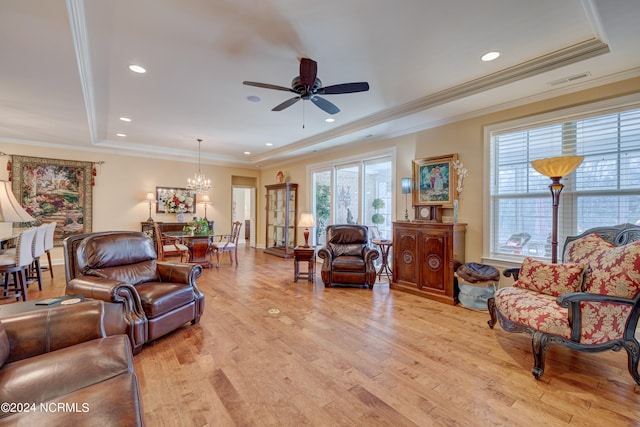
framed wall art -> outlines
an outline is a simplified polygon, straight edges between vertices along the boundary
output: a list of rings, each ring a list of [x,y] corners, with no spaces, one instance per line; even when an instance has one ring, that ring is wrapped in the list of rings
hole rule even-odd
[[[30,215],[44,223],[53,222],[57,224],[53,241],[56,246],[61,246],[64,239],[70,235],[88,233],[92,231],[92,180],[93,162],[87,162],[19,156],[12,156],[11,172],[13,192],[24,208]]]
[[[185,188],[156,187],[156,201],[157,199],[156,210],[157,213],[196,213],[196,193]]]
[[[457,154],[448,154],[450,155],[413,160],[413,181],[414,189],[412,196],[414,206],[440,205],[444,208],[452,208],[455,196],[456,184],[456,174],[453,167],[453,162],[457,160]]]

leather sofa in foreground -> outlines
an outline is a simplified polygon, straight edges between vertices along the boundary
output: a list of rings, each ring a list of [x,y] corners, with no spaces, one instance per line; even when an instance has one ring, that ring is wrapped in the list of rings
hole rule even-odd
[[[0,426],[78,426],[89,425],[112,426],[143,426],[138,382],[134,369],[132,351],[126,335],[107,336],[104,324],[104,309],[102,301],[87,301],[72,305],[55,307],[6,316],[0,320]]]

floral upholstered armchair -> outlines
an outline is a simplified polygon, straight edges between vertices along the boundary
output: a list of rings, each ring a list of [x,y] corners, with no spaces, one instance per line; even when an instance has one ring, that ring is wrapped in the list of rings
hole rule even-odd
[[[550,345],[562,345],[582,352],[618,351],[623,348],[628,352],[628,370],[636,382],[640,386],[640,375],[638,371],[640,356],[640,345],[635,335],[640,315],[640,226],[625,224],[611,227],[598,227],[566,240],[563,251],[563,264],[547,264],[527,257],[519,270],[505,270],[505,276],[513,275],[516,280],[512,287],[500,288],[488,302],[490,316],[489,325],[492,329],[497,320],[505,331],[529,333],[532,337],[534,364],[532,372],[536,379],[540,379],[544,372],[545,355]]]

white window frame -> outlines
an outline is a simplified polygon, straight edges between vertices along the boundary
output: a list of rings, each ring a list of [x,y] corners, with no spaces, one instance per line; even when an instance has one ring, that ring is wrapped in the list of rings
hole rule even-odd
[[[337,201],[337,195],[335,191],[335,170],[340,167],[351,166],[355,164],[360,164],[360,176],[363,173],[365,162],[390,157],[391,159],[392,189],[392,198],[394,206],[391,210],[392,220],[395,220],[396,209],[398,198],[395,182],[396,182],[396,148],[392,147],[347,157],[343,157],[338,160],[332,160],[308,165],[306,169],[306,194],[311,195],[306,198],[305,207],[305,212],[313,212],[313,204],[315,200],[313,184],[313,173],[332,170],[331,182],[332,184],[332,200],[330,220],[331,224],[335,223],[335,208]],[[362,223],[361,218],[364,211],[363,200],[362,196],[364,193],[362,176],[359,177],[359,184],[360,188],[358,189],[359,199],[358,223]],[[313,233],[314,238],[315,240],[315,233]]]
[[[484,127],[484,167],[483,180],[484,193],[483,210],[483,262],[500,267],[512,267],[520,264],[523,256],[513,256],[501,255],[499,257],[491,255],[492,225],[491,174],[491,144],[493,135],[507,132],[511,132],[569,121],[583,119],[589,116],[612,114],[626,110],[640,108],[640,94],[631,95],[560,110],[552,112],[505,122]],[[559,250],[560,252],[565,241],[559,241]],[[551,203],[551,197],[549,193],[549,203]],[[563,218],[559,218],[560,223]]]

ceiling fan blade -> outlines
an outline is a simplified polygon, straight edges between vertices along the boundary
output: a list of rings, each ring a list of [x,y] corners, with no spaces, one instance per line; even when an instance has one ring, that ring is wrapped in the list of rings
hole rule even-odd
[[[313,103],[321,109],[329,114],[335,114],[341,111],[340,110],[336,105],[325,99],[318,96],[314,96],[310,98]]]
[[[273,108],[272,111],[280,111],[285,109],[299,101],[301,98],[298,96],[292,98],[287,100]]]
[[[348,83],[333,85],[321,88],[319,88],[315,93],[322,94],[339,94],[361,92],[369,90],[369,84],[366,82],[354,82],[352,83]]]
[[[317,62],[311,59],[307,58],[301,58],[300,65],[300,78],[301,84],[303,84],[308,91],[314,86],[317,75]]]
[[[244,86],[245,85],[263,88],[270,89],[278,90],[296,93],[295,91],[294,91],[290,88],[288,88],[281,86],[269,84],[256,82],[247,81],[243,81]]]

